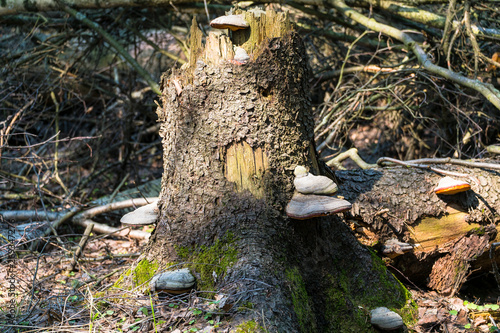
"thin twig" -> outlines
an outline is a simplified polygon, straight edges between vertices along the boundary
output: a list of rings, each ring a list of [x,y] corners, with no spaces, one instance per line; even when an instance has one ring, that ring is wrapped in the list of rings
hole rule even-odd
[[[492,163],[488,163],[472,161],[467,161],[458,159],[450,158],[425,158],[423,159],[418,159],[407,161],[405,162],[410,163],[414,163],[419,164],[417,163],[430,164],[450,164],[464,166],[474,168],[480,168],[489,169],[500,170],[500,164]]]
[[[76,250],[67,270],[69,271],[73,271],[80,257],[84,250],[91,232],[92,232],[93,228],[94,228],[94,224],[90,223],[91,224],[88,224],[80,240],[77,250]]]
[[[384,158],[380,158],[377,162],[378,165],[383,166],[385,162],[386,163],[390,163],[402,165],[402,166],[418,168],[432,171],[439,174],[443,175],[459,177],[470,177],[468,176],[470,175],[461,173],[444,170],[432,167],[428,165],[423,164],[419,164],[401,161],[396,159],[387,157],[382,157]]]
[[[450,30],[452,21],[453,21],[454,12],[455,10],[456,0],[449,0],[449,2],[447,10],[446,20],[443,33],[441,41],[442,49],[447,51],[449,42],[448,38],[448,34]]]
[[[470,1],[466,0],[468,1],[465,1],[464,16],[464,20],[467,32],[468,36],[469,34],[470,41],[473,47],[474,59],[474,79],[477,79],[478,69],[478,60],[480,56],[481,52],[475,36],[473,32],[472,31],[470,20],[470,9],[471,11]]]

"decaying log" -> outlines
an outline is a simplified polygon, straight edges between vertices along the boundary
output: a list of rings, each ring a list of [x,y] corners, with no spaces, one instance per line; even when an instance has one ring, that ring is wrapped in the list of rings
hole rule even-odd
[[[457,241],[448,243],[439,251],[447,254],[439,259],[434,263],[429,279],[428,286],[433,289],[438,290],[444,294],[453,294],[459,290],[464,280],[470,274],[469,270],[471,266],[470,262],[474,260],[479,255],[483,253],[489,244],[489,234],[480,235],[474,234],[461,236]]]
[[[472,190],[449,196],[435,194],[433,190],[441,177],[431,172],[409,168],[391,167],[366,170],[340,171],[336,173],[341,181],[341,195],[353,203],[351,224],[359,239],[366,244],[383,243],[392,238],[418,245],[413,252],[398,256],[391,264],[414,282],[425,285],[444,294],[452,294],[456,292],[470,273],[472,266],[475,270],[482,269],[473,262],[478,259],[488,270],[486,251],[490,242],[496,238],[500,206],[500,177],[497,172],[482,169],[450,168],[447,169],[468,174]]]

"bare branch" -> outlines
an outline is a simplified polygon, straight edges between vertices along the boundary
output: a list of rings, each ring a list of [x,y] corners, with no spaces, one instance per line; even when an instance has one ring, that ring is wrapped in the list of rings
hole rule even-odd
[[[430,72],[438,75],[461,85],[475,90],[479,92],[491,102],[496,107],[500,110],[500,92],[491,85],[465,77],[452,71],[436,65],[430,60],[425,52],[416,42],[412,37],[398,29],[378,22],[363,15],[346,5],[344,1],[340,0],[331,0],[330,3],[343,14],[348,17],[372,30],[380,32],[402,41],[416,55],[419,62],[422,67]]]

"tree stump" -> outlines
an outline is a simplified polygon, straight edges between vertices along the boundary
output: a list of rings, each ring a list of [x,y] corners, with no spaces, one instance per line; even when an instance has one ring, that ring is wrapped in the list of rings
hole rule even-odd
[[[200,31],[194,23],[191,32],[191,58],[188,67],[163,75],[161,85],[162,97],[157,111],[164,152],[164,170],[159,206],[161,212],[158,225],[133,275],[137,284],[144,282],[158,272],[175,264],[189,267],[197,279],[197,292],[224,301],[222,310],[229,311],[233,330],[246,327],[264,328],[271,332],[313,332],[372,331],[368,318],[369,310],[378,306],[385,306],[402,312],[410,295],[385,268],[381,260],[359,243],[339,216],[324,217],[303,221],[292,220],[285,215],[285,207],[293,195],[293,171],[296,165],[305,165],[315,174],[319,173],[313,141],[313,117],[310,110],[309,89],[309,71],[303,43],[298,35],[292,31],[286,14],[267,11],[243,13],[251,29],[228,33],[210,32],[203,47]],[[234,44],[245,49],[250,56],[250,61],[242,66],[231,61]]]

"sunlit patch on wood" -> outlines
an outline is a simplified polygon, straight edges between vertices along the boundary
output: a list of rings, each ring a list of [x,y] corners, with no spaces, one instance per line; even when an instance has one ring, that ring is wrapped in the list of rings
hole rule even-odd
[[[225,166],[225,175],[226,179],[236,184],[237,191],[249,190],[256,198],[262,198],[264,194],[264,190],[261,183],[259,181],[264,172],[269,168],[268,158],[266,152],[262,148],[258,147],[254,149],[247,143],[243,141],[242,142],[234,143],[229,146],[226,151]]]
[[[417,247],[416,252],[423,251],[428,251],[436,246],[440,246],[465,234],[471,230],[480,226],[479,224],[471,223],[466,222],[467,213],[463,212],[457,212],[445,215],[437,218],[433,217],[424,217],[419,224],[414,227],[414,232],[412,236],[415,242],[420,244],[422,246],[418,248]]]

